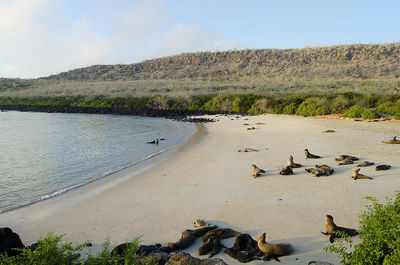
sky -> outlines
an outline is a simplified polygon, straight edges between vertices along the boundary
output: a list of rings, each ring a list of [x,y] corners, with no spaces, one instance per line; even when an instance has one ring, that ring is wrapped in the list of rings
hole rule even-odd
[[[400,42],[400,0],[394,0],[211,0],[0,0],[0,77],[36,78],[96,64],[127,64],[160,57],[174,55],[186,52],[276,48],[280,49],[324,46],[359,43],[371,44]]]

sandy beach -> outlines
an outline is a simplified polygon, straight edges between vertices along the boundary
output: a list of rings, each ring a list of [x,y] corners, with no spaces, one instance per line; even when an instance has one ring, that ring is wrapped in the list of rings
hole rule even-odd
[[[113,246],[139,236],[144,244],[176,242],[183,230],[192,227],[193,221],[199,218],[222,227],[229,227],[241,232],[250,234],[255,240],[265,231],[268,241],[274,243],[291,243],[295,249],[293,254],[267,264],[306,264],[313,259],[339,264],[338,256],[321,250],[329,244],[328,237],[321,234],[325,229],[325,214],[332,215],[337,225],[358,228],[358,217],[368,202],[365,196],[373,196],[382,201],[388,196],[392,198],[400,186],[400,168],[399,145],[386,145],[380,142],[399,134],[400,124],[395,122],[374,122],[277,115],[258,116],[214,116],[217,122],[204,124],[187,144],[155,157],[157,164],[150,160],[122,171],[96,182],[54,198],[23,208],[0,214],[0,227],[8,226],[18,233],[26,245],[36,242],[39,237],[51,232],[65,235],[64,240],[76,242],[90,240],[95,244],[101,244],[108,238]],[[355,180],[351,178],[355,165],[338,166],[334,158],[344,154],[358,156],[361,162],[366,160],[375,162],[374,166],[362,168],[360,173],[370,176],[373,180]],[[329,164],[336,172],[328,177],[315,177],[303,170],[307,167],[312,167],[317,164]],[[294,170],[295,175],[282,176],[278,173],[285,165],[290,154],[296,162],[305,166]],[[255,179],[251,176],[253,163],[266,170],[265,174]],[[216,256],[229,264],[242,264],[222,252]],[[321,155],[321,159],[305,159],[304,148],[315,154]],[[194,245],[186,250],[196,257],[197,250],[201,243],[198,238]],[[375,165],[388,164],[393,167],[386,171],[375,171]],[[224,245],[231,247],[235,241],[231,238],[223,240]],[[243,148],[255,148],[258,152],[236,152]],[[250,264],[264,264],[264,261],[254,261]],[[334,133],[322,133],[331,128]],[[255,125],[258,121],[265,125]],[[254,130],[246,129],[255,126]]]

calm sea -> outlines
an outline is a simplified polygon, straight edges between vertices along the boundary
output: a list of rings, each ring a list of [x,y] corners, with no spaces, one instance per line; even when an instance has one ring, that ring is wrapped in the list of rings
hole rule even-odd
[[[52,197],[105,176],[112,177],[111,173],[124,167],[136,164],[156,154],[164,151],[185,141],[196,132],[196,126],[190,123],[186,123],[160,118],[153,118],[129,116],[83,114],[67,114],[16,112],[0,112],[0,212],[36,202],[48,198]],[[166,138],[157,145],[145,143],[156,138]]]

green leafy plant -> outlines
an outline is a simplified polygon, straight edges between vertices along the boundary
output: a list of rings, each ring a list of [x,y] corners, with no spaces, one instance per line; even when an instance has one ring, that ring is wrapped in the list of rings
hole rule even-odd
[[[341,263],[346,265],[355,264],[363,265],[364,264],[388,265],[395,264],[400,264],[400,193],[397,191],[395,200],[387,199],[385,204],[378,202],[375,198],[367,197],[372,202],[360,216],[360,228],[359,230],[361,243],[355,244],[352,239],[347,237],[344,241],[335,241],[335,243],[325,247],[325,251],[337,253],[341,256]]]

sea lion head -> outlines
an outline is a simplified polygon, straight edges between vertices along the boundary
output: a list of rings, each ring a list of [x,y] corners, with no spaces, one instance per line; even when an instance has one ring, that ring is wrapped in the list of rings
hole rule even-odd
[[[333,217],[330,215],[326,215],[327,221],[328,222],[333,222]]]
[[[266,233],[265,232],[259,237],[258,241],[265,242]]]
[[[252,167],[255,169],[258,167],[254,164],[252,164]]]
[[[308,149],[304,149],[305,152],[308,152]]]

